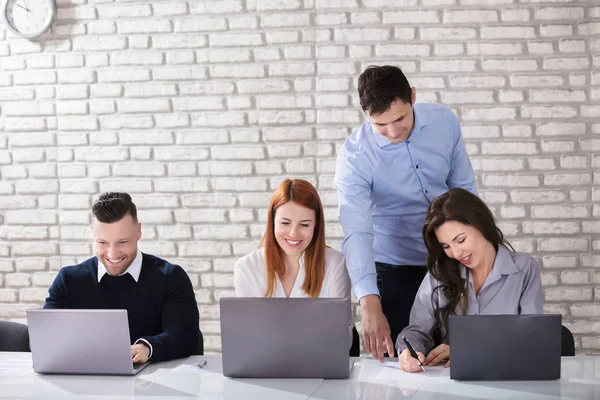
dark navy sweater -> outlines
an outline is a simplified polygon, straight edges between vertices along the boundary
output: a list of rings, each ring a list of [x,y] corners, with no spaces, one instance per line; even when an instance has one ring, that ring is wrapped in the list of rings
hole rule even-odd
[[[129,273],[118,277],[105,274],[99,283],[97,277],[98,258],[93,257],[77,265],[62,268],[51,286],[44,307],[46,309],[126,309],[128,313],[130,339],[132,344],[138,339],[143,338],[151,344],[153,349],[151,360],[155,362],[190,356],[196,353],[200,339],[199,322],[199,314],[191,281],[186,273],[180,266],[171,264],[167,261],[148,254],[143,254],[142,265],[138,283]]]

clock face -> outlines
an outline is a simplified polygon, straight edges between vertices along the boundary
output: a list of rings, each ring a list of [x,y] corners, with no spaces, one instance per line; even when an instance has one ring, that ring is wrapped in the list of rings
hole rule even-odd
[[[54,5],[52,1],[48,0],[5,0],[5,4],[2,10],[4,14],[4,18],[10,29],[15,33],[26,38],[30,38],[38,36],[48,29],[52,22],[54,17]]]

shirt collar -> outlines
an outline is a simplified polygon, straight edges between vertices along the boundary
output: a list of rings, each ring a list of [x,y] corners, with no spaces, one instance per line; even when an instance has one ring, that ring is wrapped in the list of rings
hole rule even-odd
[[[141,252],[138,248],[136,257],[127,269],[121,274],[119,276],[129,273],[137,283],[141,272],[142,261],[143,257]],[[98,257],[98,269],[97,278],[99,283],[101,279],[106,273],[107,275],[107,270],[105,266]]]
[[[507,248],[503,245],[499,245],[493,269],[497,271],[501,275],[507,275],[519,272],[519,270],[514,262],[511,254]]]
[[[416,104],[412,106],[414,114],[414,126],[409,138],[418,133],[422,127],[426,125],[426,116]],[[374,136],[375,142],[379,148],[389,145],[394,144],[388,139],[384,136],[380,135],[373,126],[373,124],[369,122],[369,124],[371,131]]]
[[[519,272],[519,270],[514,261],[508,249],[504,245],[500,244],[497,252],[493,267],[486,279],[486,283],[492,283],[499,279],[503,275],[508,275]],[[466,279],[466,273],[467,267],[461,264],[461,277]],[[472,276],[470,274],[469,279],[472,280]]]

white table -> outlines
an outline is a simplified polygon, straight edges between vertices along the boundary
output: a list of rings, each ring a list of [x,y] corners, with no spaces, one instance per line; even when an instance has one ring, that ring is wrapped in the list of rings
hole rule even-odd
[[[422,377],[405,376],[399,370],[397,376],[389,369],[382,371],[383,367],[376,361],[366,358],[357,358],[349,380],[293,379],[232,379],[223,377],[221,373],[220,355],[198,356],[162,363],[152,364],[135,377],[106,376],[38,375],[31,370],[31,353],[0,353],[0,397],[19,399],[90,399],[94,398],[127,399],[265,399],[316,399],[387,400],[408,398],[417,399],[532,399],[600,399],[600,357],[589,357],[583,356],[562,358],[562,379],[555,381],[516,382],[459,382],[444,378],[426,380]],[[209,361],[203,370],[196,367],[197,362],[204,358]]]

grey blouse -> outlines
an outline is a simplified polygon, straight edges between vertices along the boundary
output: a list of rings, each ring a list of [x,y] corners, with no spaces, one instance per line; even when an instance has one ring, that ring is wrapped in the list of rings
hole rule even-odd
[[[472,274],[469,274],[468,291],[468,306],[467,315],[522,314],[543,314],[542,287],[539,266],[535,260],[529,255],[517,253],[512,253],[504,246],[500,244],[493,267],[478,294],[475,294],[475,290],[473,285]],[[396,347],[399,353],[406,348],[400,336],[404,335],[415,349],[427,355],[434,345],[432,335],[437,324],[435,319],[431,293],[439,283],[428,272],[421,284],[412,307],[410,315],[410,323],[401,333],[396,340]],[[443,307],[447,302],[440,290],[436,292],[438,303]],[[462,265],[462,276],[466,277],[466,267]],[[443,337],[446,333],[444,328],[440,327]],[[461,313],[460,309],[456,309],[456,314]]]

